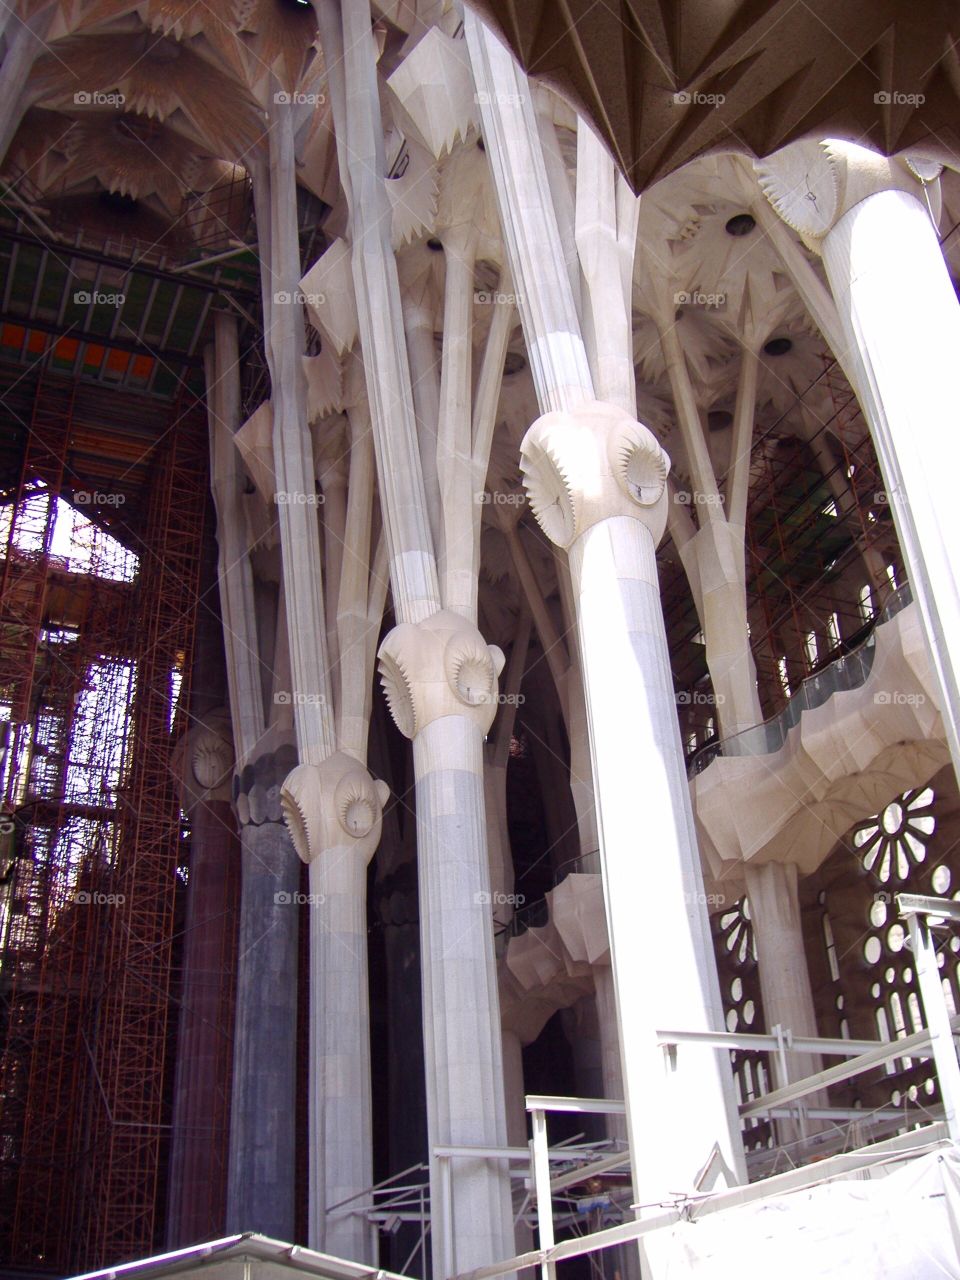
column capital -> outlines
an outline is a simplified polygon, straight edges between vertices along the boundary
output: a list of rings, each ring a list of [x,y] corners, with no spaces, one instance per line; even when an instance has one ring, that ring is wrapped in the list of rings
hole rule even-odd
[[[542,415],[528,430],[521,445],[521,470],[530,505],[541,528],[555,544],[568,549],[578,536],[598,522],[613,516],[628,516],[644,523],[658,543],[665,530],[667,506],[666,479],[671,461],[651,431],[618,406],[600,401],[589,401],[572,408]]]
[[[924,186],[931,188],[937,213],[939,202],[939,176],[942,166],[919,156],[887,157],[858,145],[837,139],[811,140],[791,144],[756,164],[759,186],[780,218],[798,232],[807,248],[819,253],[823,239],[850,209],[870,196],[892,190],[904,191],[921,200]]]
[[[280,793],[282,811],[298,855],[307,865],[328,850],[350,850],[364,867],[369,863],[380,842],[383,808],[390,794],[386,782],[374,780],[364,766],[355,758],[343,752],[337,752],[320,763],[299,764],[284,780]]]
[[[234,805],[239,823],[244,827],[248,825],[259,826],[267,823],[282,824],[283,818],[280,797],[281,784],[298,760],[296,747],[291,742],[282,742],[273,750],[263,750],[256,758],[245,765],[235,776],[233,785]]]
[[[484,735],[492,724],[498,703],[498,677],[504,665],[504,654],[496,645],[487,645],[478,629],[464,617],[449,610],[441,610],[416,624],[404,623],[394,628],[385,639],[378,653],[380,677],[393,719],[402,733],[412,739],[431,722],[447,716],[463,716],[473,720]]]
[[[231,778],[235,760],[230,717],[225,708],[217,708],[191,727],[178,744],[175,761],[180,780],[180,802],[186,813],[191,814],[199,804],[220,801],[231,802]]]

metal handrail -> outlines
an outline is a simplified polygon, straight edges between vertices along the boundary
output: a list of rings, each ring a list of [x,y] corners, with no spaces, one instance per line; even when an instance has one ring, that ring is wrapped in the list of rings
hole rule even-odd
[[[719,739],[700,748],[688,762],[688,776],[693,777],[700,773],[718,756],[737,757],[772,754],[780,750],[785,743],[789,730],[799,723],[802,712],[822,706],[836,693],[862,687],[871,672],[874,660],[877,628],[890,620],[913,601],[910,585],[906,583],[891,595],[877,614],[869,633],[860,644],[804,679],[783,710],[759,724],[723,739]]]

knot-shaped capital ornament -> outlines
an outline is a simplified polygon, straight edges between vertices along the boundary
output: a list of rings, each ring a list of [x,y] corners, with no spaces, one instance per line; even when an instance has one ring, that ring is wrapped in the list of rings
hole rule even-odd
[[[176,756],[180,774],[182,807],[188,814],[199,802],[230,801],[234,759],[234,750],[231,725],[228,712],[221,708],[211,712],[185,734],[178,747]]]
[[[375,781],[357,760],[343,752],[338,752],[318,764],[301,764],[294,768],[282,784],[280,796],[283,815],[299,858],[308,864],[330,849],[350,848],[365,868],[377,849],[381,834],[383,808],[389,796],[389,789],[384,781]]]
[[[485,735],[493,721],[499,700],[497,679],[504,665],[504,653],[496,646],[487,644],[475,626],[464,617],[444,609],[416,624],[404,623],[394,628],[385,639],[379,651],[379,673],[391,714],[401,732],[411,740],[430,723],[444,716],[466,715],[474,721]]]
[[[900,190],[921,198],[925,185],[935,216],[939,214],[940,195],[938,178],[941,166],[921,156],[888,157],[853,143],[835,139],[815,140],[807,139],[790,144],[755,165],[760,187],[781,219],[798,232],[807,247],[819,254],[822,240],[851,208],[870,196],[889,190]]]
[[[527,431],[521,446],[520,468],[531,509],[544,532],[558,546],[568,549],[577,537],[599,521],[616,516],[629,516],[644,522],[657,542],[662,536],[666,521],[667,504],[666,481],[671,461],[651,431],[617,405],[595,401],[541,416]]]

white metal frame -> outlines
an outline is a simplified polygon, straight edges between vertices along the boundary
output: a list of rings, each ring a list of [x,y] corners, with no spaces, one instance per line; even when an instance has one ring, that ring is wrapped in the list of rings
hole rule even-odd
[[[812,1053],[841,1057],[847,1061],[743,1103],[738,1110],[743,1119],[763,1114],[773,1117],[784,1114],[785,1107],[829,1085],[849,1079],[903,1056],[932,1056],[944,1105],[944,1119],[855,1151],[845,1153],[750,1184],[700,1196],[694,1194],[660,1206],[663,1212],[557,1244],[554,1231],[552,1194],[587,1178],[629,1163],[629,1152],[618,1153],[551,1180],[546,1118],[549,1113],[624,1114],[623,1102],[528,1095],[525,1108],[531,1113],[530,1169],[536,1202],[539,1249],[457,1276],[451,1280],[486,1280],[539,1266],[542,1280],[556,1280],[556,1262],[629,1242],[688,1217],[697,1216],[816,1184],[897,1159],[911,1158],[960,1139],[960,1068],[954,1043],[954,1031],[960,1028],[960,1016],[950,1018],[941,984],[932,931],[949,923],[960,924],[960,901],[901,894],[896,899],[900,915],[907,920],[926,1026],[919,1032],[887,1042],[856,1041],[794,1036],[778,1026],[771,1035],[671,1030],[657,1033],[665,1055],[673,1059],[683,1044],[709,1045],[726,1049],[757,1049],[776,1052],[785,1068],[787,1053]],[[815,1117],[859,1119],[854,1108],[819,1108],[806,1114]],[[508,1152],[471,1150],[470,1154],[502,1159]],[[466,1149],[450,1149],[449,1154],[467,1154]],[[634,1211],[658,1207],[633,1205]]]

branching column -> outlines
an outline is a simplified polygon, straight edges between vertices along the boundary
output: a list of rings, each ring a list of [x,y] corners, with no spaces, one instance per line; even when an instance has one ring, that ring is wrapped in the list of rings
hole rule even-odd
[[[872,435],[915,597],[918,601],[942,693],[942,714],[955,769],[960,773],[960,574],[955,550],[960,543],[960,512],[952,467],[944,465],[944,443],[955,436],[960,392],[960,307],[940,248],[928,205],[939,206],[937,170],[918,160],[915,165],[882,157],[859,146],[832,141],[798,144],[775,155],[760,166],[760,182],[777,212],[820,252],[839,315],[845,349],[837,356],[849,365]]]
[[[343,523],[325,519],[328,559],[340,559],[335,627],[330,630],[329,649],[339,676],[334,722],[339,750],[321,764],[303,763],[285,780],[281,802],[299,854],[309,867],[311,980],[310,999],[310,1180],[308,1237],[311,1247],[372,1266],[377,1260],[374,1239],[357,1196],[373,1184],[373,1170],[367,932],[367,867],[379,844],[387,784],[374,781],[365,768],[375,648],[387,589],[380,564],[370,554],[374,475],[368,416],[365,402],[350,409],[351,440],[348,493]],[[354,367],[350,381],[363,383]]]
[[[233,799],[240,827],[241,891],[226,1226],[231,1230],[257,1230],[280,1239],[292,1239],[295,1222],[294,1176],[296,1135],[295,1087],[296,1075],[298,891],[300,867],[282,819],[278,784],[297,759],[292,747],[281,747],[275,756],[266,739],[254,583],[245,538],[241,491],[244,478],[233,436],[239,424],[239,359],[235,319],[222,313],[215,317],[215,346],[207,351],[207,402],[210,421],[212,490],[217,513],[218,570],[230,706],[237,765]]]
[[[435,1275],[445,1277],[513,1254],[514,1241],[507,1169],[503,1162],[457,1159],[449,1163],[449,1185],[433,1152],[440,1145],[503,1146],[506,1134],[498,996],[495,973],[483,785],[483,738],[493,719],[502,654],[483,643],[474,619],[444,607],[445,602],[475,612],[476,584],[461,570],[473,536],[474,507],[461,511],[458,527],[441,518],[448,581],[442,596],[435,546],[428,519],[387,192],[375,55],[369,1],[316,0],[336,127],[340,174],[350,205],[351,257],[394,605],[400,622],[381,647],[381,671],[394,719],[413,743],[416,794],[428,1133],[431,1152],[431,1215]],[[449,407],[463,410],[461,387],[471,387],[459,364],[450,368]]]
[[[563,260],[527,85],[507,51],[467,12],[466,34],[480,101],[486,150],[492,169],[538,397],[545,414],[523,440],[521,465],[534,514],[549,537],[568,552],[577,612],[597,799],[606,905],[619,1019],[635,1191],[639,1204],[657,1203],[668,1193],[690,1187],[717,1142],[731,1168],[743,1168],[729,1061],[715,1050],[682,1046],[673,1062],[666,1062],[656,1032],[669,1026],[703,1030],[721,1027],[721,1006],[679,733],[657,577],[655,547],[665,525],[667,460],[653,436],[623,407],[594,401],[594,384]],[[642,928],[637,926],[637,902],[652,904]],[[620,367],[607,364],[612,386]]]

